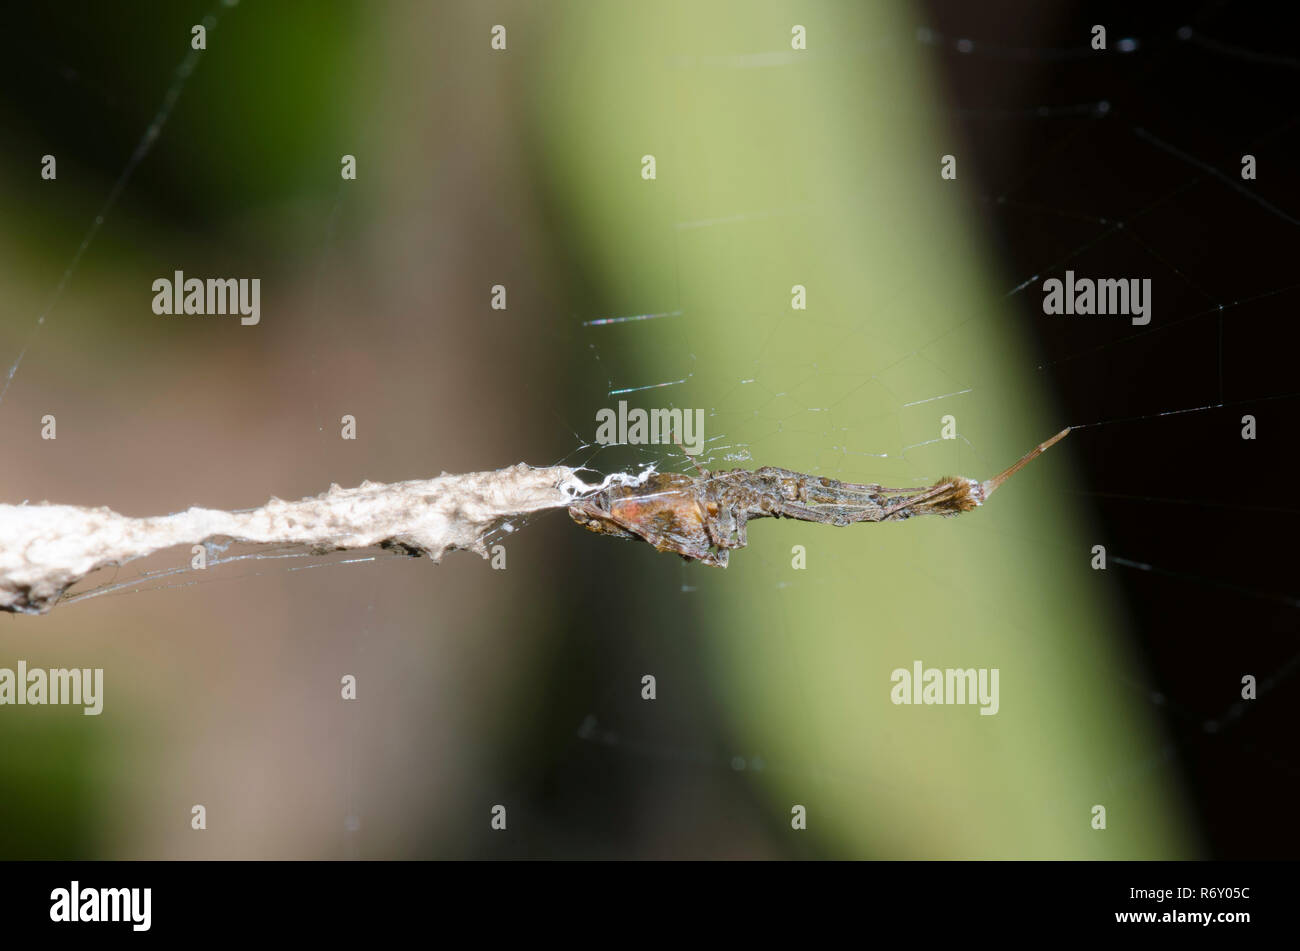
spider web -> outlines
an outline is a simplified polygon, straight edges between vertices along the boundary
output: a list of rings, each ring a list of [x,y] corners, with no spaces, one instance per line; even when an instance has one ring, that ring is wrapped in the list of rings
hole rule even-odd
[[[638,291],[570,286],[565,307],[527,310],[534,323],[490,356],[500,366],[542,365],[519,385],[539,408],[525,458],[611,470],[692,471],[677,446],[594,446],[594,411],[618,404],[706,410],[705,469],[775,465],[851,481],[923,485],[947,473],[986,479],[1065,424],[1077,431],[970,519],[972,533],[996,537],[995,512],[1024,481],[1077,470],[1054,502],[1096,516],[1088,534],[1107,546],[1109,597],[1122,598],[1143,673],[1121,680],[1164,724],[1155,751],[1087,781],[1110,790],[1164,776],[1188,789],[1210,854],[1295,853],[1273,826],[1300,772],[1285,736],[1291,678],[1300,662],[1290,631],[1300,597],[1270,542],[1297,513],[1288,495],[1259,490],[1286,458],[1282,433],[1297,398],[1287,310],[1300,292],[1290,257],[1300,200],[1285,174],[1297,143],[1297,117],[1285,94],[1299,61],[1268,49],[1269,31],[1236,21],[1215,5],[1169,17],[1150,12],[1130,23],[1091,12],[1051,26],[1005,22],[942,4],[916,14],[918,23],[878,37],[862,55],[919,50],[943,81],[938,97],[960,176],[943,200],[959,205],[988,245],[989,287],[968,313],[915,311],[928,277],[966,238],[954,233],[929,261],[875,285],[856,313],[817,302],[825,261],[790,262],[809,290],[809,310],[790,310],[786,276],[737,306],[748,314],[740,330],[715,335],[681,261],[752,232],[811,229],[834,211],[815,195],[697,217],[677,214],[681,193],[648,210],[647,227],[668,250]],[[863,776],[820,754],[815,737],[799,762],[743,745],[687,638],[704,623],[700,602],[742,585],[756,598],[800,589],[835,593],[858,580],[833,560],[814,571],[791,573],[787,527],[758,522],[727,576],[574,533],[559,516],[534,520],[512,545],[507,590],[539,596],[545,551],[557,546],[574,564],[565,591],[643,571],[644,593],[569,595],[570,640],[552,657],[551,695],[572,692],[537,728],[494,743],[512,787],[461,768],[412,770],[406,790],[381,802],[477,809],[484,797],[525,805],[536,830],[520,844],[425,831],[422,845],[442,854],[654,854],[653,837],[693,814],[655,804],[683,790],[739,818],[707,839],[701,853],[820,855],[813,845],[777,843],[758,777],[807,777],[812,783],[880,788],[882,776]],[[242,590],[265,576],[286,589],[246,618],[295,614],[292,572],[336,566],[339,592],[330,621],[308,614],[290,645],[304,651],[316,636],[329,657],[384,653],[421,607],[393,608],[428,577],[390,553],[324,557],[287,549],[214,551],[213,565],[237,567],[204,576],[166,558],[103,578],[69,600],[98,599],[106,624],[136,624],[162,590]],[[31,328],[12,328],[20,344],[0,398],[0,415],[21,392],[21,367],[93,257],[94,244],[151,148],[161,141],[195,63],[186,53],[132,154]],[[1147,328],[1114,319],[1048,318],[1041,313],[1041,282],[1071,269],[1087,277],[1152,276],[1155,317]],[[393,352],[394,337],[369,338],[344,318],[322,323],[305,348],[313,386],[298,418],[332,441],[338,351],[381,365]],[[404,854],[390,826],[361,837],[377,800],[362,795],[375,780],[363,765],[375,723],[340,725],[341,855]],[[1036,380],[1049,428],[1005,430],[1006,370],[977,357],[991,306],[1031,343],[1007,359]],[[367,201],[332,189],[315,209],[305,267],[311,300],[328,312],[332,268],[347,266],[339,244]],[[742,74],[756,82],[805,67],[785,53],[743,51],[683,57],[680,70]],[[1014,539],[1030,557],[1070,571],[1089,557],[1047,534]],[[633,685],[650,668],[683,699],[649,721]],[[754,648],[809,636],[802,618],[777,612]],[[446,565],[432,602],[454,619],[453,587],[477,566]],[[944,583],[949,566],[911,549],[906,571]],[[1113,23],[1107,56],[1090,56],[1084,38],[1092,21]],[[483,661],[444,637],[432,666]],[[1258,674],[1260,701],[1232,700],[1241,673]],[[568,405],[554,406],[556,363],[574,382]],[[1258,156],[1259,181],[1238,179],[1243,153]],[[806,526],[795,536],[816,552],[827,527]],[[434,745],[471,757],[451,726]],[[1258,444],[1238,437],[1246,413],[1260,421]],[[492,744],[492,730],[475,721],[468,743]],[[794,677],[807,710],[817,684]],[[437,705],[409,697],[404,718]],[[955,417],[957,438],[943,439],[941,417]],[[862,194],[834,198],[863,215]],[[1228,777],[1259,776],[1247,795]],[[48,345],[57,356],[73,344],[59,336]],[[535,633],[522,653],[544,656]],[[410,428],[419,417],[393,411]]]

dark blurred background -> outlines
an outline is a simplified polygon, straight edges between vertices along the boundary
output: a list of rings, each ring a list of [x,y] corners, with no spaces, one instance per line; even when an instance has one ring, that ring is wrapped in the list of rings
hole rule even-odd
[[[934,58],[953,108],[952,128],[973,156],[980,194],[972,200],[1010,275],[1151,275],[1156,317],[1148,327],[1112,327],[1102,320],[1043,318],[1040,293],[1020,295],[1022,325],[1037,341],[1041,373],[1051,379],[1071,424],[1141,418],[1081,431],[1089,446],[1078,455],[1084,487],[1064,501],[1091,506],[1107,551],[1151,568],[1114,567],[1147,669],[1150,701],[1169,729],[1168,758],[1180,764],[1212,855],[1223,857],[1293,857],[1300,847],[1296,825],[1282,818],[1300,773],[1290,736],[1297,712],[1296,584],[1287,538],[1300,512],[1287,492],[1268,488],[1293,462],[1299,289],[1294,262],[1300,204],[1295,157],[1300,140],[1296,95],[1300,63],[1282,40],[1293,28],[1290,10],[1262,4],[932,4],[923,8],[935,31]],[[1102,60],[1065,51],[1093,23],[1106,23],[1111,46],[1126,38],[1134,49]],[[1096,107],[1103,102],[1104,118],[1088,123],[1032,115],[1038,104]],[[1260,681],[1259,701],[1245,704],[1225,689],[1249,672]],[[1249,414],[1272,433],[1242,440],[1242,417]],[[958,38],[989,35],[990,42],[967,54],[955,48]],[[1241,181],[1244,154],[1256,156],[1258,180]],[[1221,404],[1223,408],[1180,414],[1171,411]]]

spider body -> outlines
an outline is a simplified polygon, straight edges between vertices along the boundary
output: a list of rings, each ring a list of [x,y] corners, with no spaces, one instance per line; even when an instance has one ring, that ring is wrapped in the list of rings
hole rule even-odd
[[[927,487],[890,488],[875,484],[849,483],[774,467],[713,473],[701,469],[696,477],[678,473],[653,473],[640,486],[618,485],[595,492],[570,505],[568,511],[574,522],[595,533],[645,541],[660,550],[712,566],[727,567],[730,551],[747,546],[747,521],[765,517],[788,518],[844,526],[858,522],[899,521],[921,515],[955,516],[978,506],[1008,477],[1068,433],[1068,428],[1040,445],[1002,473],[983,483],[961,477],[946,477]]]
[[[720,556],[711,551],[714,541],[708,527],[711,518],[707,491],[700,485],[704,480],[677,473],[654,473],[640,486],[615,486],[596,493],[569,508],[570,517],[580,525],[596,533],[646,541],[660,551],[676,552],[688,560],[699,560],[709,564],[726,566],[725,551]],[[712,508],[715,515],[719,511],[716,505]]]
[[[596,533],[643,540],[658,549],[713,566],[726,567],[730,551],[747,545],[747,522],[761,517],[790,518],[841,526],[861,521],[903,520],[917,514],[957,514],[979,505],[975,492],[979,484],[956,478],[942,480],[934,486],[909,489],[891,489],[880,486],[848,483],[766,466],[755,471],[738,470],[716,473],[703,471],[696,477],[675,473],[654,473],[640,486],[616,486],[597,493],[568,508],[573,521]]]

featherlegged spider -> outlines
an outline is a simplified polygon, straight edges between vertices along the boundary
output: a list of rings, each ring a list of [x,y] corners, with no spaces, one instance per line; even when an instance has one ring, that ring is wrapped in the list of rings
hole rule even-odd
[[[981,482],[961,477],[945,477],[928,487],[890,488],[875,484],[849,483],[774,467],[713,473],[701,469],[696,477],[678,473],[654,473],[641,484],[614,486],[597,492],[568,507],[574,522],[596,533],[645,541],[658,549],[712,566],[727,567],[729,551],[747,546],[747,521],[765,517],[786,518],[843,526],[858,522],[899,521],[923,515],[955,516],[980,506],[1005,480],[1068,434],[1067,428],[1041,444],[994,478]]]

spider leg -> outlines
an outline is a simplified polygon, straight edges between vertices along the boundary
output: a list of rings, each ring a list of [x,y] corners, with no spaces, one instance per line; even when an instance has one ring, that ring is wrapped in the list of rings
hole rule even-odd
[[[698,475],[702,478],[707,479],[710,475],[709,471],[700,467],[691,453],[686,450],[680,439],[674,432],[674,441],[683,454],[695,469]]]
[[[948,495],[964,489],[969,492],[969,483],[963,484],[953,481],[945,481],[929,488],[920,495],[897,500],[888,506],[882,514],[880,520],[887,520],[893,515],[907,508],[925,503],[933,505],[941,501]]]
[[[737,513],[732,524],[734,528],[734,538],[729,535],[723,538],[714,538],[716,546],[722,549],[740,549],[747,546],[747,513],[742,511]]]
[[[700,554],[693,554],[689,556],[683,556],[688,560],[695,559],[709,566],[726,568],[728,565],[729,554],[728,550],[724,549],[717,552],[707,552]]]
[[[945,510],[944,503],[970,492],[969,482],[946,480],[936,485],[926,487],[918,494],[894,500],[857,497],[847,504],[805,504],[800,502],[784,501],[771,507],[770,513],[778,516],[842,526],[858,522],[877,522],[907,518],[914,514],[956,514]],[[908,512],[912,507],[920,507],[924,511]]]
[[[926,491],[930,486],[892,488],[880,485],[843,482],[825,477],[820,477],[777,467],[762,467],[755,472],[758,476],[774,477],[795,482],[802,501],[859,501],[862,495],[894,494]]]
[[[881,521],[885,510],[879,505],[871,503],[871,507],[853,507],[834,505],[808,505],[797,502],[782,502],[771,505],[766,514],[805,521],[842,526],[861,521]]]
[[[709,550],[707,543],[710,539],[706,531],[701,539],[705,544],[699,547],[685,547],[680,543],[664,535],[645,528],[643,524],[612,514],[606,514],[603,518],[621,528],[630,536],[644,541],[659,551],[676,553],[688,560],[697,560],[707,565],[727,568],[728,553],[725,549],[715,553]]]
[[[719,506],[719,514],[711,519],[705,519],[704,526],[709,539],[716,548],[723,549],[739,549],[747,546],[747,534],[746,527],[747,513],[742,510],[734,510],[724,506]]]

